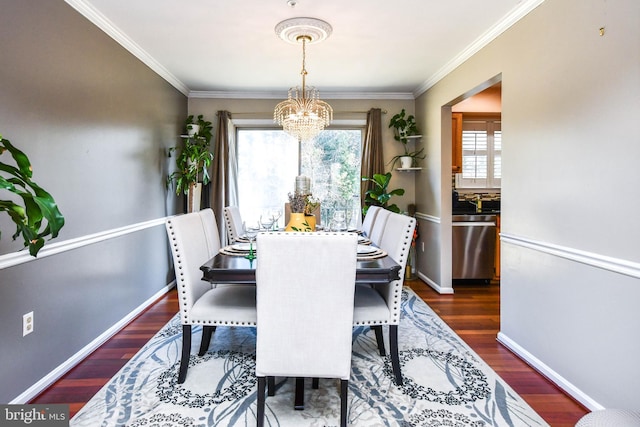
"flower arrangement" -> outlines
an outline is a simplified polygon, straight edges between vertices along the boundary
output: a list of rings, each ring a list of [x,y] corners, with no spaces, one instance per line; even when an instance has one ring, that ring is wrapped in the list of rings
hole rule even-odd
[[[288,195],[291,211],[293,213],[303,213],[307,216],[312,215],[321,202],[310,194],[290,193]]]
[[[310,195],[307,195],[305,203],[304,212],[306,216],[313,215],[313,213],[317,208],[320,204],[320,201],[309,194]]]
[[[292,213],[304,213],[307,202],[308,195],[299,193],[289,193],[288,195],[290,207]]]

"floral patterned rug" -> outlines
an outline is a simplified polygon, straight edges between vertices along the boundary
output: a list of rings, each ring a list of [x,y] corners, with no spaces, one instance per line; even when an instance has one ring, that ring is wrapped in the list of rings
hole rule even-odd
[[[547,426],[545,422],[423,302],[410,288],[403,290],[403,313],[399,330],[399,346],[404,385],[396,386],[393,380],[390,359],[379,356],[373,331],[366,327],[354,328],[352,370],[349,386],[348,417],[350,426]],[[121,426],[225,426],[255,426],[257,382],[255,376],[255,328],[241,327],[217,327],[208,352],[202,358],[196,355],[201,331],[200,327],[194,327],[193,349],[186,381],[182,384],[176,383],[181,345],[181,327],[177,315],[132,358],[76,415],[71,421],[72,427]],[[276,395],[266,398],[265,426],[339,426],[339,380],[320,379],[320,389],[312,389],[308,380],[305,389],[305,410],[293,410],[294,379],[278,378]]]

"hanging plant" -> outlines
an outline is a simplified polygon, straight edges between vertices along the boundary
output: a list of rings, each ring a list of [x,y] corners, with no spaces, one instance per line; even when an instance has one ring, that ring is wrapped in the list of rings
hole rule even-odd
[[[14,165],[0,161],[0,189],[5,190],[19,197],[22,201],[22,205],[12,200],[0,200],[0,212],[6,212],[16,225],[16,230],[12,237],[14,241],[21,235],[24,241],[24,246],[29,248],[30,254],[35,257],[43,246],[47,237],[55,238],[64,224],[64,219],[54,199],[51,195],[32,180],[32,166],[27,156],[0,135],[0,156],[8,152],[13,159]]]

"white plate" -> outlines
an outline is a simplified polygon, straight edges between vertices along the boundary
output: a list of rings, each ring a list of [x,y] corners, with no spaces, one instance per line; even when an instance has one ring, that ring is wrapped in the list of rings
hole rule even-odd
[[[375,253],[377,250],[377,248],[371,246],[363,245],[358,245],[357,249],[357,253],[360,254],[368,254]]]
[[[232,245],[231,244],[231,248],[238,251],[249,251],[250,249],[250,243],[237,243]]]

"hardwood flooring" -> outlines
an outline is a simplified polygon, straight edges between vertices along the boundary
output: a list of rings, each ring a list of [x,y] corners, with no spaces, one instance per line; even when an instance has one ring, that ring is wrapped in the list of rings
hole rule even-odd
[[[456,285],[454,295],[440,295],[419,279],[405,282],[464,340],[537,412],[553,427],[563,427],[574,426],[578,419],[588,412],[586,409],[496,341],[496,336],[499,330],[499,285]],[[64,376],[29,403],[61,403],[70,405],[70,416],[74,415],[143,345],[178,312],[178,304],[175,289],[166,295]]]

